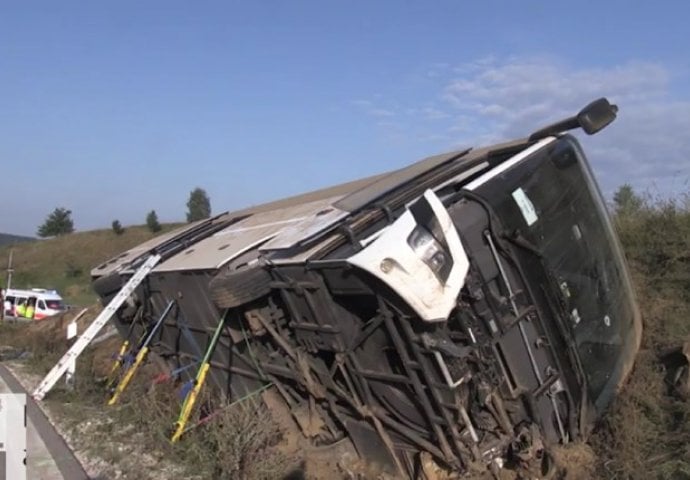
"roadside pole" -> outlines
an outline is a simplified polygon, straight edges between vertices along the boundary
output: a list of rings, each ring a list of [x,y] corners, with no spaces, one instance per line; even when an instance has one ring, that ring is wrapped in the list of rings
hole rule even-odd
[[[66,385],[69,389],[73,389],[75,382],[76,362],[76,358],[73,358],[69,363],[66,372],[65,379]],[[76,317],[72,322],[68,324],[67,329],[67,339],[70,346],[74,342],[69,341],[77,336],[77,330]]]
[[[0,290],[0,322],[4,323],[6,314],[5,309],[5,299],[7,290],[11,288],[12,275],[13,271],[12,267],[13,253],[13,249],[10,249],[8,261],[7,274],[7,283],[5,289]]]
[[[8,261],[7,274],[7,282],[6,289],[10,289],[11,287],[12,277],[13,271],[14,271],[12,267],[13,257],[13,249],[10,249]]]

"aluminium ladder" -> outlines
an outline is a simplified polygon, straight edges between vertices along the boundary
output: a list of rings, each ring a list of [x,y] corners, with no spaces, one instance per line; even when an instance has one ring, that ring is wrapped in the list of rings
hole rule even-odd
[[[50,371],[35,390],[32,395],[35,400],[42,400],[45,396],[65,372],[71,361],[76,359],[86,348],[119,308],[144,280],[148,274],[158,263],[161,259],[161,255],[157,254],[152,254],[145,261],[92,323]]]

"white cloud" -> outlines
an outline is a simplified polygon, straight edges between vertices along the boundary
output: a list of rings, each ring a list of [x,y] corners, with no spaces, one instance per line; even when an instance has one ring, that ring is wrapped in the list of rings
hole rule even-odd
[[[591,100],[604,96],[620,106],[618,119],[608,128],[594,137],[580,136],[603,189],[608,193],[624,182],[631,183],[639,189],[652,189],[656,194],[667,195],[686,188],[690,171],[690,101],[678,98],[674,91],[673,70],[659,63],[640,61],[602,67],[577,67],[549,57],[516,57],[505,59],[487,57],[473,62],[446,69],[444,76],[436,80],[437,90],[429,93],[429,98],[413,102],[398,98],[385,100],[406,105],[408,111],[418,112],[406,138],[426,141],[437,139],[436,148],[441,149],[483,144],[528,135],[539,127],[573,114]]]
[[[578,69],[547,59],[512,59],[502,62],[491,60],[465,67],[463,76],[450,80],[443,90],[443,100],[458,111],[491,120],[489,126],[494,129],[498,128],[498,134],[523,135],[526,122],[542,122],[549,118],[558,118],[571,114],[587,102],[595,98],[606,96],[627,106],[649,103],[657,104],[664,99],[668,90],[669,78],[668,71],[659,65],[647,63],[632,63],[607,69],[600,68]]]
[[[369,100],[360,99],[352,102],[353,105],[361,110],[366,114],[370,116],[379,118],[384,117],[392,117],[396,116],[396,112],[390,108],[386,108],[382,107],[375,103]]]
[[[424,107],[421,112],[424,117],[429,120],[438,120],[450,118],[450,114],[437,108],[431,107]]]
[[[370,108],[367,112],[369,115],[377,117],[391,117],[395,116],[395,113],[391,110],[390,110],[383,108]]]
[[[605,190],[610,191],[622,183],[629,182],[641,189],[654,188],[662,195],[682,187],[682,177],[690,177],[690,102],[674,98],[671,89],[672,76],[669,69],[660,64],[645,62],[634,62],[603,68],[576,68],[548,58],[515,58],[502,61],[491,59],[461,68],[462,75],[450,80],[441,93],[442,102],[452,107],[465,124],[468,116],[476,119],[475,127],[457,140],[464,142],[470,140],[469,133],[494,140],[525,135],[540,126],[570,115],[595,98],[606,96],[620,107],[618,120],[601,134],[585,139],[591,162]]]
[[[360,108],[365,109],[371,106],[372,102],[368,100],[359,99],[357,100],[352,101],[353,105]]]

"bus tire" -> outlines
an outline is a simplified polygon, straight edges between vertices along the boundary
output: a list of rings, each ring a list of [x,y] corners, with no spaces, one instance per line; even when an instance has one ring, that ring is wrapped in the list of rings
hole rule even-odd
[[[100,297],[104,298],[109,297],[117,293],[121,289],[124,284],[121,276],[117,273],[112,273],[112,274],[99,278],[92,283],[92,288]]]
[[[237,271],[218,273],[209,283],[209,287],[212,299],[217,306],[222,309],[233,308],[257,299],[267,294],[271,291],[271,284],[272,280],[268,271],[259,267],[254,267]]]

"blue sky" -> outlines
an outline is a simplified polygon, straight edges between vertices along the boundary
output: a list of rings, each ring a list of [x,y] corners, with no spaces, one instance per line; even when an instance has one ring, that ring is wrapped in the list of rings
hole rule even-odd
[[[398,167],[438,152],[524,135],[548,122],[570,114],[595,97],[608,96],[620,105],[619,120],[596,137],[582,138],[603,189],[609,193],[626,181],[657,196],[689,191],[690,172],[690,5],[685,2],[481,2],[307,1],[195,2],[161,1],[66,2],[0,2],[0,231],[33,235],[45,216],[58,205],[71,209],[77,230],[108,227],[116,217],[124,224],[143,223],[146,212],[156,209],[162,221],[183,220],[188,192],[198,185],[208,190],[215,213]]]

